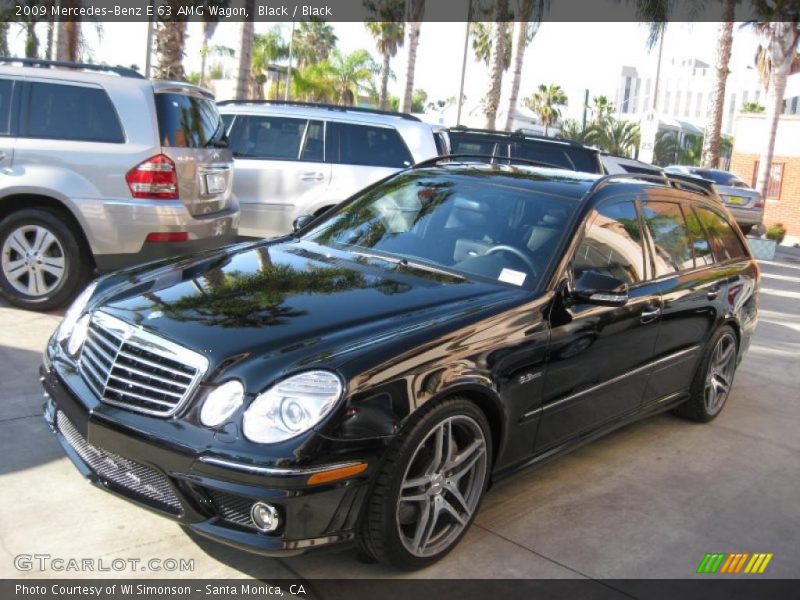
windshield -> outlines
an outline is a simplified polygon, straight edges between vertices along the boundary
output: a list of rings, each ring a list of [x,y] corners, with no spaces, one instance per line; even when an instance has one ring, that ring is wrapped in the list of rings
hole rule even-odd
[[[735,175],[726,171],[710,169],[695,169],[691,172],[697,176],[714,181],[715,184],[723,186],[742,187],[749,187]]]
[[[540,194],[513,178],[510,172],[486,178],[486,173],[464,175],[426,171],[414,171],[401,174],[368,191],[333,214],[303,238],[324,245],[338,247],[403,264],[407,260],[410,267],[441,269],[467,277],[493,281],[533,289],[550,263],[578,202],[572,198]]]

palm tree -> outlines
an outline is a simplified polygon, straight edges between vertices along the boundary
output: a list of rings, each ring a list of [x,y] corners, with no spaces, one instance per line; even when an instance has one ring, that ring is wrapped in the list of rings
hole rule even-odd
[[[375,39],[377,49],[382,58],[382,62],[380,78],[379,105],[381,109],[387,109],[388,93],[388,82],[391,74],[390,59],[395,56],[399,47],[403,44],[405,29],[403,21],[403,3],[399,0],[367,0],[364,5],[376,16],[376,20],[371,20],[364,23],[366,27]]]
[[[766,17],[779,20],[762,21],[750,24],[762,39],[757,52],[757,65],[763,84],[767,91],[766,110],[766,119],[768,135],[767,144],[760,157],[756,185],[757,190],[765,199],[770,175],[779,118],[783,108],[783,102],[788,76],[800,66],[800,61],[797,57],[798,44],[800,40],[800,15],[797,11],[796,4],[790,0],[777,0],[774,8],[763,11]],[[794,14],[789,14],[790,10],[794,10]]]
[[[744,102],[740,108],[740,112],[745,113],[756,113],[756,114],[765,112],[765,107],[754,101],[749,102]]]
[[[276,26],[264,34],[255,34],[253,38],[251,64],[251,80],[254,87],[253,97],[260,100],[264,99],[264,85],[267,79],[266,73],[270,66],[276,61],[287,58],[289,53],[287,44],[283,42],[280,27]]]
[[[560,130],[560,138],[573,141],[585,145],[592,145],[597,132],[591,125],[586,127],[576,120],[572,119],[565,119],[562,124]]]
[[[207,13],[202,22],[203,26],[202,33],[201,60],[199,85],[204,86],[206,77],[206,68],[207,58],[210,52],[209,43],[215,32],[219,21],[214,17]],[[217,4],[221,6],[229,4],[227,0],[223,0],[216,2],[212,1],[213,4]]]
[[[561,107],[566,106],[568,99],[562,88],[558,84],[551,83],[550,85],[540,84],[536,92],[530,97],[523,100],[523,104],[535,112],[539,117],[541,123],[544,127],[544,133],[547,137],[549,128],[557,121],[561,114]]]
[[[706,168],[716,168],[719,162],[720,154],[721,131],[727,80],[729,73],[729,65],[732,51],[733,33],[733,25],[736,0],[723,0],[723,8],[722,21],[720,25],[716,55],[715,77],[710,98],[708,116],[703,144],[701,164]]]
[[[474,54],[476,60],[483,63],[488,67],[490,67],[492,47],[492,30],[491,25],[480,21],[470,23],[470,37],[472,41],[472,46]],[[504,57],[504,71],[510,67],[512,55],[512,44],[513,46],[511,31],[507,31],[506,50]]]
[[[412,106],[413,104],[415,68],[422,21],[425,11],[425,0],[406,0],[407,4],[407,41],[408,53],[403,95],[400,107],[401,112],[408,112],[413,110]]]
[[[484,111],[487,129],[494,129],[496,125],[496,118],[501,96],[503,75],[508,66],[510,58],[508,58],[509,46],[509,21],[512,16],[509,11],[509,0],[496,0],[494,19],[491,36],[492,43],[489,68],[490,68],[489,86],[484,104]]]
[[[345,56],[335,49],[329,59],[306,67],[297,73],[293,78],[293,95],[313,101],[332,101],[344,105],[353,105],[360,94],[370,89],[375,75],[380,69],[368,51],[362,49]]]
[[[514,27],[512,48],[510,61],[513,66],[511,88],[509,96],[505,128],[507,131],[512,129],[517,107],[522,70],[526,48],[536,34],[544,12],[549,4],[549,0],[518,0],[517,14]]]
[[[171,20],[158,19],[155,28],[155,49],[157,58],[154,68],[154,78],[180,81],[185,80],[185,72],[183,66],[183,62],[187,32],[186,28],[187,24],[186,17],[178,17],[179,2],[175,0],[169,0],[166,4],[171,7]]]
[[[335,48],[338,40],[333,28],[329,23],[317,20],[301,21],[295,30],[293,38],[293,52],[296,62],[296,69],[301,70],[310,65],[318,63],[326,59]]]
[[[242,100],[247,98],[251,87],[252,48],[254,33],[254,21],[250,19],[244,19],[240,26],[239,44],[237,53],[238,58],[236,84],[235,89],[235,99]],[[245,10],[250,14],[254,14],[255,10],[255,0],[245,0]]]
[[[653,152],[653,164],[664,166],[678,162],[677,158],[679,154],[680,148],[677,131],[668,129],[664,129],[657,132]]]
[[[616,109],[614,105],[607,96],[603,95],[593,97],[591,110],[593,114],[592,121],[595,125],[602,126],[608,121],[613,118]]]
[[[632,152],[639,144],[640,133],[638,123],[610,118],[601,126],[595,127],[595,133],[593,140],[596,146],[605,151],[611,154],[621,156],[631,156]]]

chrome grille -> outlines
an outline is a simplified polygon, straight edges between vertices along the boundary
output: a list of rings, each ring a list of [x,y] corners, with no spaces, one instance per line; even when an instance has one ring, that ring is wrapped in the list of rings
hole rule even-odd
[[[80,370],[86,383],[103,402],[138,412],[165,417],[175,414],[192,393],[208,366],[207,358],[145,331],[141,328],[101,312],[96,312],[91,319],[86,340],[82,349],[79,361]]]
[[[166,477],[154,469],[104,450],[93,445],[84,439],[62,411],[56,413],[56,427],[63,437],[92,471],[103,480],[120,488],[134,498],[176,515],[182,513],[182,507]]]

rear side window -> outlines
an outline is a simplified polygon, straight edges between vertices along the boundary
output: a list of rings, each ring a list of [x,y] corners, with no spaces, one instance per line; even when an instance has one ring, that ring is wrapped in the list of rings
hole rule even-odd
[[[692,269],[694,264],[691,243],[691,238],[680,204],[673,202],[648,201],[643,206],[644,217],[653,240],[655,251],[654,259],[655,267],[655,276],[667,275],[679,271]]]
[[[642,232],[634,203],[629,201],[599,207],[591,217],[584,238],[576,251],[572,264],[573,275],[576,280],[588,271],[615,278],[629,284],[640,282],[645,278],[645,258]]]
[[[155,93],[155,100],[161,143],[163,147],[195,148],[205,147],[224,136],[224,125],[213,101],[209,99],[176,93]]]
[[[30,85],[30,95],[26,119],[22,127],[21,136],[25,137],[80,141],[124,143],[124,135],[115,110],[106,92],[99,88],[70,85],[33,82]]]
[[[412,165],[414,160],[398,132],[394,129],[374,126],[328,122],[327,145],[327,161],[331,163],[394,168],[402,169]]]
[[[474,154],[488,156],[495,154],[495,146],[498,146],[496,154],[500,155],[507,156],[507,140],[498,141],[491,139],[484,135],[474,135],[455,132],[450,131],[450,142],[452,154]]]
[[[705,229],[697,216],[690,207],[684,205],[684,212],[690,234],[696,269],[697,268],[714,264],[714,258],[711,245]]]
[[[523,142],[515,142],[511,144],[511,156],[545,163],[570,170],[592,173],[600,173],[600,167],[597,155],[592,151],[577,147],[572,147],[556,143],[540,142],[527,140]]]
[[[11,98],[13,87],[13,81],[5,79],[0,79],[0,135],[7,135],[10,130],[10,116]]]
[[[696,206],[695,209],[699,219],[710,236],[714,254],[718,261],[745,258],[748,254],[739,237],[727,221],[722,216],[708,208],[701,206]]]

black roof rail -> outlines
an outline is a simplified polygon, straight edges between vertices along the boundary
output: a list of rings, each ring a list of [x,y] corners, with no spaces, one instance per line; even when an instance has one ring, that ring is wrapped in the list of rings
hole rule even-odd
[[[694,184],[687,181],[670,178],[668,174],[661,175],[638,173],[625,173],[621,174],[612,174],[601,177],[596,180],[587,192],[589,194],[596,192],[615,180],[623,179],[644,180],[644,181],[662,183],[667,187],[679,189],[686,189],[703,195],[713,199],[717,199],[714,193],[700,185]]]
[[[7,63],[17,63],[23,66],[49,68],[53,67],[58,68],[62,68],[86,70],[102,72],[111,72],[123,77],[127,77],[141,79],[145,79],[144,75],[128,67],[104,65],[68,61],[39,59],[31,58],[0,57],[0,64]]]
[[[420,168],[439,164],[441,162],[449,161],[456,162],[460,159],[490,159],[492,164],[496,164],[497,161],[503,161],[510,165],[515,163],[520,164],[567,170],[562,166],[547,162],[514,157],[510,157],[497,155],[477,154],[472,154],[467,153],[463,154],[452,154],[439,156],[424,160],[414,164],[411,168]]]
[[[422,120],[412,114],[364,107],[346,106],[323,103],[304,102],[300,101],[268,100],[225,100],[217,103],[220,106],[244,104],[249,105],[300,106],[298,107],[317,108],[346,112],[352,112],[390,116],[396,117],[411,121],[420,122]]]

